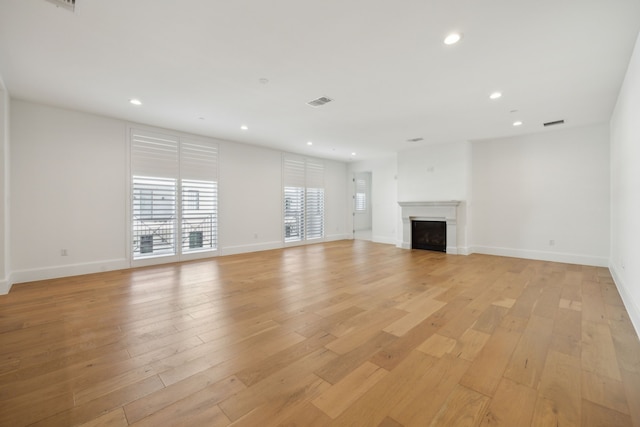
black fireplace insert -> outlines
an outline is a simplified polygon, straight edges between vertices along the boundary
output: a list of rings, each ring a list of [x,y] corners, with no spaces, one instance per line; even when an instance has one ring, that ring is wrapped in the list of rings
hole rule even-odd
[[[419,249],[446,252],[446,221],[430,221],[412,220],[412,249]]]

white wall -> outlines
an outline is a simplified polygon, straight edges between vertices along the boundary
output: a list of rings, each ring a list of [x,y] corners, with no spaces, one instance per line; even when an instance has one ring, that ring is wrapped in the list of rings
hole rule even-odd
[[[9,198],[10,192],[9,186],[10,178],[9,173],[10,169],[9,160],[10,156],[9,145],[10,131],[9,127],[10,113],[10,99],[0,75],[0,295],[8,293],[11,286],[10,263],[10,233],[9,222],[10,218],[9,209]]]
[[[580,128],[552,131],[526,136],[477,142],[472,143],[472,188],[471,242],[473,252],[592,265],[607,266],[609,253],[609,205],[610,201],[609,178],[609,141],[607,124]]]
[[[257,250],[282,247],[282,229],[280,225],[282,213],[280,202],[282,197],[281,182],[281,154],[276,151],[221,141],[219,166],[220,170],[219,207],[219,246],[221,255],[245,252],[249,250]]]
[[[610,269],[636,329],[640,334],[640,246],[638,242],[640,235],[640,72],[640,37],[639,35],[610,124],[611,133],[611,248]]]
[[[20,101],[13,99],[11,121],[11,230],[12,271],[16,282],[127,267],[125,233],[126,193],[126,126],[122,121]],[[61,249],[68,250],[68,256],[61,256]]]
[[[348,167],[346,163],[327,160],[324,160],[325,174],[325,240],[333,240],[350,239],[352,235],[348,218],[350,214],[349,188],[343,184],[348,180]]]
[[[468,198],[469,149],[469,142],[458,142],[441,144],[429,145],[399,152],[398,157],[398,193],[399,201],[437,201],[464,200]]]
[[[349,164],[348,172],[348,178],[345,182],[348,189],[349,207],[349,216],[352,211],[352,196],[354,192],[352,181],[353,175],[358,172],[371,172],[372,225],[372,241],[378,243],[397,244],[398,240],[397,234],[398,230],[399,210],[397,192],[397,159],[395,155],[390,157],[356,162]],[[354,226],[351,221],[349,227]]]
[[[11,119],[11,191],[14,196],[11,203],[12,257],[11,269],[16,283],[20,282],[129,267],[127,232],[127,129],[131,124],[124,121],[17,100],[13,100]],[[218,141],[220,145],[219,255],[282,247],[282,152],[228,141]],[[344,184],[347,179],[347,163],[325,160],[325,227],[327,240],[348,238],[348,190]],[[68,250],[68,256],[60,256],[60,249]],[[182,135],[177,131],[156,130]]]
[[[400,152],[398,156],[398,200],[403,202],[414,201],[446,201],[455,200],[462,201],[457,211],[457,243],[460,253],[468,253],[468,209],[470,201],[470,194],[469,183],[471,167],[471,144],[465,141],[460,142],[429,145]],[[397,229],[401,230],[402,224],[401,219]],[[398,241],[402,240],[401,231],[398,236]]]

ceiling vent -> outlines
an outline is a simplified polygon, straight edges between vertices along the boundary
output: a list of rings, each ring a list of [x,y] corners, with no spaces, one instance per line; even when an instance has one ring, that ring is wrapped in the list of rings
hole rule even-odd
[[[417,137],[415,138],[407,139],[407,142],[419,142],[424,140],[425,139],[421,137]]]
[[[61,7],[68,10],[73,12],[75,9],[76,0],[46,0],[49,2],[56,5],[56,6]]]
[[[552,126],[562,124],[564,124],[564,120],[556,120],[558,121],[554,121],[543,123],[544,127]]]
[[[322,97],[318,98],[308,102],[307,104],[314,107],[318,107],[323,105],[332,101],[332,99],[327,97]]]

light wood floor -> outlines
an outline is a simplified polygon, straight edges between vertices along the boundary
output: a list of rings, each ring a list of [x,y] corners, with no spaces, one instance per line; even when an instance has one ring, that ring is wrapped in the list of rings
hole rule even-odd
[[[425,251],[410,251],[364,241],[342,241],[193,262],[16,285],[8,296],[0,296],[0,425],[5,426],[261,426],[546,426],[640,426],[640,344],[607,269],[479,255],[454,256]]]

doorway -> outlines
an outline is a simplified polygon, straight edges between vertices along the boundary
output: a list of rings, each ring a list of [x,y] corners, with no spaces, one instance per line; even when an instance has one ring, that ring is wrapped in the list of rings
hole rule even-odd
[[[372,172],[358,172],[354,174],[353,182],[354,184],[353,211],[353,225],[354,239],[372,241],[372,199],[371,195],[372,179]]]

